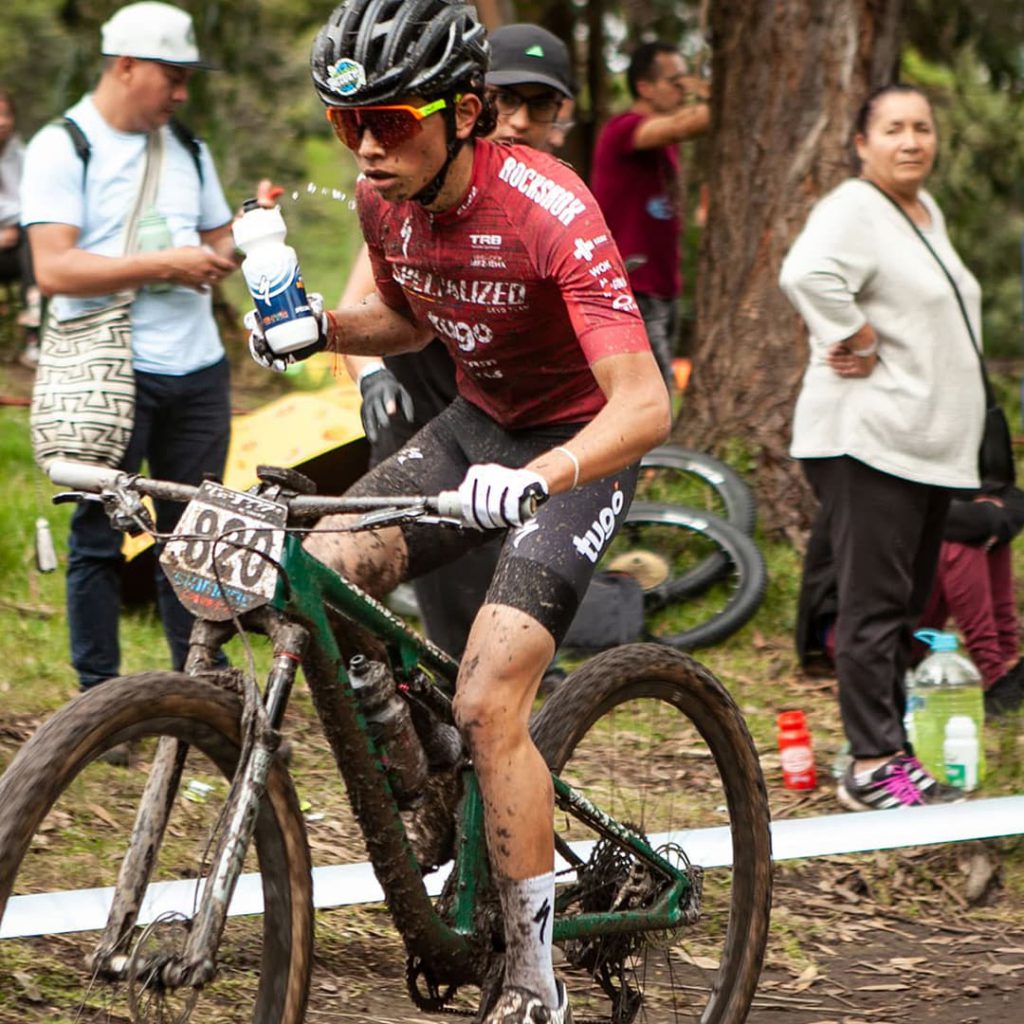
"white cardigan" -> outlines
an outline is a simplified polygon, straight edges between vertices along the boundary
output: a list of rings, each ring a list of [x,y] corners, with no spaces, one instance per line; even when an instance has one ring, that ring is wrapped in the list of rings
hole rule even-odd
[[[851,178],[818,202],[783,263],[779,283],[809,326],[810,359],[795,408],[791,454],[797,459],[849,455],[885,473],[917,482],[956,488],[978,487],[977,459],[983,425],[985,402],[979,362],[951,286],[932,255],[892,203],[867,182]],[[981,344],[979,284],[958,257],[949,240],[941,212],[929,194],[919,194],[931,215],[931,226],[922,230],[960,288],[976,337]],[[879,338],[878,362],[867,378],[841,378],[825,362],[829,346],[854,334],[867,321]]]

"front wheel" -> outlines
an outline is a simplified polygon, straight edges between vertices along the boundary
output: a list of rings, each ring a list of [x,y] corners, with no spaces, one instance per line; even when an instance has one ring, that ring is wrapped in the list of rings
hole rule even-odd
[[[108,681],[70,703],[47,721],[21,750],[0,780],[0,936],[35,935],[31,893],[114,886],[146,778],[142,763],[122,770],[95,760],[115,743],[137,742],[137,761],[151,759],[155,745],[149,738],[171,736],[190,745],[181,782],[150,878],[149,900],[159,892],[151,883],[178,882],[161,893],[171,893],[173,911],[141,911],[156,920],[131,932],[120,950],[130,960],[178,952],[188,935],[192,910],[199,897],[191,880],[206,874],[208,856],[238,757],[241,704],[238,695],[208,681],[172,673],[150,673]],[[0,944],[0,990],[19,991],[9,975],[28,961],[28,972],[48,979],[47,1002],[72,1019],[103,1019],[248,1021],[299,1024],[304,1018],[312,959],[313,919],[311,869],[304,825],[290,778],[282,765],[275,764],[269,775],[245,872],[261,871],[262,917],[229,916],[217,953],[218,975],[202,989],[161,990],[139,978],[115,986],[103,984],[87,965],[98,935],[73,931],[54,940],[41,937],[12,938]],[[103,927],[105,920],[83,923],[89,928]],[[27,1003],[23,1019],[33,1019]]]
[[[550,769],[617,820],[644,834],[655,849],[689,874],[694,884],[692,911],[700,918],[671,932],[616,934],[567,943],[562,951],[580,975],[570,976],[570,988],[581,989],[595,979],[612,1002],[611,1019],[618,1024],[640,1021],[740,1024],[746,1019],[760,973],[768,932],[772,883],[768,798],[754,745],[736,704],[715,677],[686,654],[655,645],[634,643],[598,655],[572,674],[539,711],[530,731]],[[568,812],[556,809],[556,844],[573,870],[559,875],[559,906],[564,914],[605,912],[614,909],[642,909],[656,901],[660,880],[635,857],[604,841],[590,846],[595,834]]]

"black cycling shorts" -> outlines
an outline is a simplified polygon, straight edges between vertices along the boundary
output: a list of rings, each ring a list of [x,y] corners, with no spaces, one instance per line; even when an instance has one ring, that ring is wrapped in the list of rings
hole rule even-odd
[[[599,560],[626,516],[636,484],[638,463],[605,478],[550,498],[524,526],[508,531],[485,601],[517,608],[537,620],[560,643],[571,622]],[[464,398],[457,398],[452,405],[429,423],[402,448],[359,480],[348,493],[352,495],[431,495],[458,488],[471,464],[492,463],[518,468],[579,433],[582,424],[562,424],[516,431],[505,430]],[[401,526],[409,556],[408,578],[413,578],[458,558],[461,554],[499,535],[502,531],[459,530],[414,523]]]

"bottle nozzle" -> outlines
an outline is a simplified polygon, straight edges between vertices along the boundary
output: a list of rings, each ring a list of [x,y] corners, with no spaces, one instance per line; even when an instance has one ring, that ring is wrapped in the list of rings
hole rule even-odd
[[[244,200],[242,207],[243,213],[245,213],[261,208],[260,202],[256,197],[251,197]]]

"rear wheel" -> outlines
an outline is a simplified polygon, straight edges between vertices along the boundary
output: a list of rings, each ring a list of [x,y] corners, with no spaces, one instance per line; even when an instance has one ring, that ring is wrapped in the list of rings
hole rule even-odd
[[[739,1024],[746,1019],[760,973],[768,931],[772,874],[768,800],[755,748],[738,708],[716,678],[686,655],[655,645],[633,644],[600,654],[578,669],[544,705],[532,725],[533,738],[552,770],[611,816],[645,835],[657,851],[690,874],[696,895],[690,908],[700,919],[669,932],[605,936],[564,944],[569,982],[583,1017],[594,977],[612,1002],[612,1021],[700,1021],[706,1024]],[[559,874],[558,902],[563,914],[642,908],[656,900],[664,883],[635,857],[602,840],[592,849],[594,833],[567,812],[556,809],[556,841],[568,864]]]
[[[150,673],[108,681],[59,710],[24,746],[0,780],[0,935],[27,935],[0,944],[0,989],[19,990],[5,974],[28,962],[30,975],[47,981],[46,1001],[70,1019],[92,1020],[301,1022],[304,1018],[312,959],[312,881],[304,825],[290,777],[280,763],[272,767],[244,872],[262,872],[256,890],[250,916],[229,917],[217,952],[218,975],[200,990],[158,991],[141,978],[111,986],[95,977],[87,962],[99,936],[79,931],[105,927],[106,911],[94,919],[66,894],[55,901],[78,918],[67,926],[41,925],[30,894],[114,886],[146,779],[143,764],[156,750],[150,737],[170,736],[190,744],[181,783],[150,878],[151,885],[139,917],[156,919],[133,930],[119,949],[132,962],[179,951],[188,934],[197,894],[193,879],[204,875],[211,835],[216,831],[239,753],[240,700],[238,695],[204,680],[171,673]],[[115,744],[138,741],[136,767],[114,768],[95,759]],[[158,894],[170,903],[149,909],[146,904]],[[31,937],[37,932],[64,932],[56,937]],[[158,882],[177,882],[176,886],[153,888]]]

